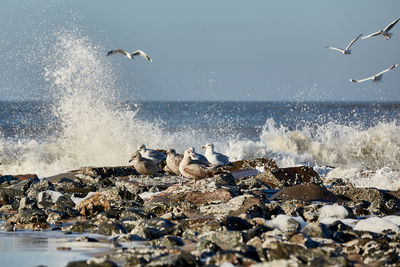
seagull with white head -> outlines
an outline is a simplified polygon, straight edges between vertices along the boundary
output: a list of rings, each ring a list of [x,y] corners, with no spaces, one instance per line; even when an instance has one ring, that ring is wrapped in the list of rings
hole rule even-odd
[[[134,56],[141,56],[151,62],[152,62],[152,60],[146,53],[141,50],[137,50],[131,53],[128,52],[122,49],[114,49],[116,50],[112,50],[107,53],[107,56],[114,55],[112,54],[120,53],[124,55],[129,59],[132,60],[134,59]]]
[[[231,163],[228,156],[222,154],[214,151],[214,145],[210,143],[209,143],[202,147],[206,149],[205,154],[205,156],[207,159],[211,164],[211,166],[221,166],[231,164]]]

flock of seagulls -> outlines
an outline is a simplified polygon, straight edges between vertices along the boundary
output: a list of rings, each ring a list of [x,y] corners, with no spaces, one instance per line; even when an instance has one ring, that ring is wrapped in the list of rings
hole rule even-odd
[[[345,55],[350,55],[351,53],[351,48],[354,43],[361,38],[362,39],[366,39],[375,36],[379,35],[383,36],[386,40],[389,40],[393,34],[389,32],[395,25],[400,19],[400,18],[398,18],[392,22],[386,27],[382,30],[372,33],[366,36],[362,37],[362,34],[359,35],[350,42],[345,49],[329,46],[326,47],[330,49],[338,51]],[[382,81],[383,74],[397,67],[398,65],[399,64],[394,64],[388,68],[372,76],[362,79],[357,80],[355,79],[350,79],[351,82],[359,83],[364,81],[371,80],[378,83]]]
[[[167,170],[179,176],[195,180],[212,177],[220,172],[217,167],[231,164],[227,156],[214,151],[214,144],[207,144],[202,148],[205,148],[205,155],[203,155],[196,153],[193,147],[188,148],[185,150],[183,155],[176,153],[175,149],[168,149],[166,153],[167,156],[157,150],[149,149],[142,144],[138,148],[138,150],[134,152],[129,162],[131,162],[138,173],[143,175],[150,176],[160,171],[159,163],[165,159]]]

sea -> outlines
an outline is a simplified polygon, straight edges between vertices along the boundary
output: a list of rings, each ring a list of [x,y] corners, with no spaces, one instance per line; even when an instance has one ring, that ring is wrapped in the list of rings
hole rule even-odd
[[[95,44],[86,36],[74,31],[60,31],[54,33],[54,42],[47,47],[44,59],[43,79],[48,85],[45,100],[25,101],[0,101],[0,174],[36,174],[41,178],[88,166],[127,166],[131,155],[141,143],[149,148],[164,149],[174,148],[178,153],[191,146],[201,153],[203,144],[214,143],[217,152],[227,154],[232,161],[260,157],[272,158],[280,168],[304,165],[313,167],[322,177],[347,179],[356,186],[396,190],[400,189],[400,102],[306,102],[302,101],[276,102],[242,102],[141,101],[121,99],[117,93],[117,77],[101,46]]]

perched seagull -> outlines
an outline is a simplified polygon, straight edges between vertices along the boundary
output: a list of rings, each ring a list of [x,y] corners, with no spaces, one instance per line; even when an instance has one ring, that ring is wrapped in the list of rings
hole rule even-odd
[[[373,76],[359,80],[350,79],[351,82],[357,82],[355,83],[363,82],[368,80],[372,80],[373,82],[377,82],[377,83],[381,82],[381,81],[383,74],[395,68],[399,64],[395,64],[390,67],[378,73]]]
[[[124,54],[126,57],[132,60],[134,59],[134,56],[138,56],[139,55],[143,57],[149,61],[152,62],[152,59],[144,52],[140,50],[137,50],[131,53],[124,51],[126,50],[120,49],[115,49],[117,50],[112,50],[107,53],[107,57],[108,56],[118,53]]]
[[[352,54],[351,53],[351,49],[350,49],[353,44],[363,35],[361,34],[359,35],[349,43],[345,49],[338,48],[329,46],[327,48],[338,51],[346,55]]]
[[[168,149],[167,151],[167,155],[166,162],[169,169],[174,173],[179,176],[181,175],[180,171],[179,170],[179,165],[183,158],[182,155],[176,153],[175,149]]]
[[[191,150],[187,148],[184,152],[184,156],[180,164],[179,165],[179,170],[182,175],[187,178],[192,179],[200,179],[213,177],[217,172],[213,170],[202,164],[198,164],[193,161],[192,158],[193,154]]]
[[[151,149],[147,149],[145,145],[143,144],[141,144],[138,148],[138,150],[142,156],[144,158],[145,158],[149,159],[158,163],[166,159],[166,156],[162,153],[156,150]]]
[[[231,164],[228,157],[227,156],[220,153],[214,151],[214,145],[210,143],[209,143],[202,147],[206,149],[205,154],[205,156],[212,166],[218,166]]]
[[[209,166],[210,165],[212,164],[207,160],[207,158],[206,157],[201,154],[200,154],[196,152],[195,151],[194,147],[189,147],[188,149],[192,151],[192,160],[196,162],[197,163]]]
[[[136,171],[140,174],[149,176],[152,175],[160,170],[158,166],[157,162],[144,158],[141,156],[140,152],[136,151],[132,156],[129,162],[133,162],[133,165]]]
[[[393,34],[389,32],[400,19],[400,16],[399,18],[389,24],[385,29],[377,31],[377,32],[370,34],[366,36],[362,37],[362,39],[365,39],[374,36],[378,35],[382,35],[386,40],[389,40]]]

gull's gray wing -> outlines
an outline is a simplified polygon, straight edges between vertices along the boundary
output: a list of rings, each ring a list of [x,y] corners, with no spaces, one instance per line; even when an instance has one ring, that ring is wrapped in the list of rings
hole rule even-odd
[[[387,32],[391,30],[391,29],[400,19],[400,17],[394,21],[387,26],[387,27],[383,30]]]
[[[383,74],[395,68],[395,66],[396,68],[398,64],[395,64],[390,67],[386,69],[375,75],[376,76],[382,75]]]
[[[350,42],[346,48],[347,51],[359,38],[363,35],[361,34],[359,35],[354,39]]]
[[[378,35],[382,33],[381,31],[376,31],[378,32],[372,33],[370,34],[361,38],[361,39],[365,39],[370,37]]]

